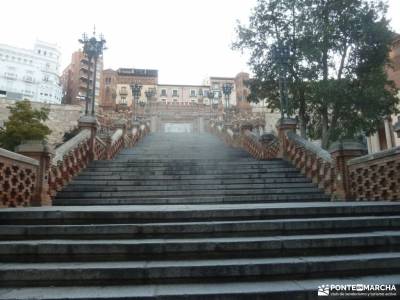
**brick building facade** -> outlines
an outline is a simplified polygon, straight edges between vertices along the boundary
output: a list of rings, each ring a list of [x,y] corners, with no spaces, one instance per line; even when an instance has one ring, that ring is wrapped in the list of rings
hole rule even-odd
[[[63,104],[76,104],[84,106],[85,102],[88,84],[89,79],[89,90],[92,94],[93,73],[94,69],[94,63],[91,61],[89,69],[89,62],[82,51],[80,50],[73,53],[71,57],[71,62],[64,70],[61,77],[61,83],[64,91],[63,100]],[[98,104],[100,97],[100,86],[103,70],[103,62],[100,57],[97,62],[96,79],[95,104]]]

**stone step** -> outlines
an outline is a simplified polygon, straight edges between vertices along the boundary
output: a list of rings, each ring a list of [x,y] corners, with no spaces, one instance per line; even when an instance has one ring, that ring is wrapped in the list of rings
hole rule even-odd
[[[382,285],[400,285],[400,274],[364,276],[346,276],[328,277],[324,278],[322,283],[320,279],[272,280],[246,282],[192,283],[168,284],[121,285],[115,286],[103,285],[87,287],[72,286],[64,287],[32,287],[0,288],[0,297],[4,300],[29,300],[33,299],[52,300],[88,300],[101,299],[124,300],[206,300],[285,300],[289,299],[304,300],[316,299],[318,287],[323,284],[336,285],[355,285],[359,284]],[[351,299],[365,299],[365,296],[351,296]],[[398,296],[398,292],[391,292]],[[395,295],[390,298],[395,299]]]
[[[150,259],[161,260],[170,259],[174,260],[191,259],[266,257],[275,257],[350,254],[372,252],[392,252],[400,250],[400,231],[372,231],[374,232],[299,235],[240,237],[211,237],[176,239],[143,239],[121,240],[67,240],[63,239],[49,240],[0,241],[0,262],[58,262],[81,261],[124,261],[134,259]]]
[[[286,161],[282,160],[260,161],[240,161],[236,162],[231,160],[224,162],[217,160],[206,160],[202,161],[196,160],[175,160],[158,161],[152,160],[145,161],[140,161],[127,162],[109,161],[95,161],[90,164],[89,168],[105,168],[109,167],[118,169],[126,167],[133,168],[157,168],[180,167],[199,167],[222,168],[234,168],[239,166],[245,168],[262,168],[262,169],[279,166],[292,166]]]
[[[183,185],[178,182],[174,184],[168,184],[164,183],[150,187],[146,185],[119,185],[115,186],[111,185],[84,185],[70,184],[62,190],[65,192],[84,192],[93,191],[102,192],[143,191],[147,191],[150,189],[153,191],[179,191],[212,190],[223,190],[227,191],[232,190],[245,190],[249,189],[254,190],[264,189],[299,188],[316,188],[315,184],[302,182],[298,183],[281,183],[259,184],[232,184],[228,185],[224,184],[193,185],[187,184]]]
[[[126,190],[122,188],[117,188],[110,191],[101,191],[101,188],[97,191],[77,190],[72,191],[65,189],[57,194],[57,199],[66,198],[70,199],[77,198],[107,198],[111,200],[114,198],[137,198],[158,197],[162,198],[171,197],[214,196],[230,196],[251,195],[292,194],[309,194],[322,193],[319,189],[312,185],[304,187],[301,185],[300,187],[286,186],[282,187],[274,188],[273,187],[269,188],[236,189],[204,189],[204,186],[200,189],[189,189],[182,187],[176,190],[150,189],[152,190],[146,189],[142,190],[138,189],[132,189]]]
[[[251,158],[236,160],[223,160],[219,159],[201,160],[196,160],[192,159],[186,160],[181,159],[176,161],[168,159],[169,160],[163,159],[158,160],[152,159],[148,159],[125,161],[123,162],[115,160],[107,161],[109,160],[97,160],[90,163],[90,167],[108,167],[106,166],[115,167],[127,166],[132,167],[150,167],[154,166],[157,167],[161,167],[173,165],[178,164],[195,165],[208,166],[258,166],[265,167],[273,165],[285,164],[288,165],[288,162],[280,159],[276,159],[261,161],[255,160]]]
[[[108,169],[108,171],[102,171],[93,169],[92,172],[90,169],[83,171],[83,174],[87,176],[102,176],[115,175],[119,174],[122,175],[126,174],[133,175],[138,174],[142,176],[151,175],[212,175],[235,174],[254,174],[275,173],[300,172],[293,167],[272,167],[267,169],[243,169],[239,168],[225,169],[193,168],[189,169],[169,168],[171,169],[158,170],[154,168],[128,168],[117,170]]]
[[[300,277],[315,278],[324,278],[334,276],[386,275],[392,273],[400,273],[400,252],[392,253],[373,253],[346,255],[275,258],[258,258],[203,260],[185,260],[145,261],[99,262],[37,263],[0,263],[0,286],[49,286],[112,285],[150,283],[172,283],[195,282],[211,283],[229,281],[242,280],[245,273],[247,280],[283,280],[294,280]]]
[[[291,172],[278,172],[264,173],[242,174],[205,174],[201,175],[197,174],[183,175],[148,175],[144,176],[140,174],[133,175],[129,174],[100,175],[96,174],[90,175],[83,173],[74,178],[78,180],[80,179],[89,180],[191,180],[204,179],[208,180],[219,179],[250,179],[281,178],[304,178],[304,176],[297,171]]]
[[[340,217],[373,216],[400,216],[400,203],[392,202],[303,202],[301,203],[273,203],[221,204],[155,205],[119,205],[97,206],[77,206],[14,208],[5,208],[0,210],[0,224],[4,225],[21,224],[115,224],[161,222],[178,222],[250,220],[273,220],[278,219]]]
[[[203,185],[207,186],[210,185],[235,185],[244,184],[248,185],[255,184],[272,184],[295,183],[309,183],[312,181],[310,179],[303,177],[283,177],[281,178],[274,178],[252,179],[210,179],[176,180],[171,179],[165,180],[150,179],[126,180],[87,180],[76,178],[74,178],[66,188],[70,186],[131,186],[159,186],[164,184],[169,186],[178,185],[202,186]]]
[[[218,196],[214,195],[210,196],[183,196],[179,197],[175,195],[167,197],[130,197],[96,198],[72,198],[68,197],[64,198],[59,197],[53,200],[53,204],[58,206],[83,205],[164,205],[168,204],[175,205],[184,204],[188,205],[195,204],[217,204],[256,203],[287,203],[325,201],[325,202],[330,201],[330,196],[315,192],[314,194],[309,193],[305,194],[271,194],[245,195],[230,195]]]
[[[199,237],[203,235],[210,237],[249,236],[264,236],[305,234],[362,232],[380,230],[400,230],[400,216],[359,216],[356,217],[299,218],[295,219],[262,220],[240,221],[241,220],[229,221],[180,222],[162,223],[128,224],[108,224],[68,225],[68,220],[62,225],[0,225],[0,240],[64,239],[128,239],[137,238],[141,239],[150,238],[170,238]]]

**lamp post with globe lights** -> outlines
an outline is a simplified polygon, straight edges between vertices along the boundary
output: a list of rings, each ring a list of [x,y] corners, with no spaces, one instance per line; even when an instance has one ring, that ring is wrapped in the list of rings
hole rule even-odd
[[[97,62],[99,57],[102,57],[103,53],[102,51],[106,49],[105,45],[106,41],[101,33],[97,38],[96,33],[94,29],[93,36],[89,39],[87,35],[88,34],[84,33],[79,41],[83,46],[83,52],[88,60],[88,74],[87,87],[85,109],[85,115],[89,114],[90,85],[90,74],[91,64],[93,60],[93,69],[94,67],[93,73],[92,88],[91,111],[91,115],[94,116],[95,114],[95,101],[97,70]]]
[[[134,107],[134,121],[137,121],[137,114],[138,104],[138,100],[141,94],[142,85],[136,84],[132,84],[131,86],[133,98],[134,98],[134,103],[133,101]]]

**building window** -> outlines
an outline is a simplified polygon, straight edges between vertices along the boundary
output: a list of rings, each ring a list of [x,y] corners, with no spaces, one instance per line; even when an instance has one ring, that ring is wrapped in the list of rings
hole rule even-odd
[[[127,104],[126,97],[121,97],[121,104],[127,105],[125,104]]]
[[[167,95],[166,89],[162,89],[161,92],[161,96],[166,97]]]
[[[178,91],[177,90],[173,90],[172,96],[174,97],[178,97]]]
[[[33,77],[28,75],[24,76],[23,80],[26,82],[31,83],[33,83]]]
[[[201,89],[199,89],[198,94],[199,96],[203,96],[203,90]]]
[[[41,54],[41,50],[39,48],[38,53],[39,54]]]
[[[49,76],[48,75],[44,75],[43,80],[44,82],[48,82],[49,80]]]
[[[8,72],[5,72],[4,75],[6,79],[12,80],[16,80],[17,78],[17,74]]]
[[[191,90],[190,93],[190,97],[196,97],[196,91],[195,90]]]
[[[165,104],[166,103],[166,99],[162,99],[162,102]]]

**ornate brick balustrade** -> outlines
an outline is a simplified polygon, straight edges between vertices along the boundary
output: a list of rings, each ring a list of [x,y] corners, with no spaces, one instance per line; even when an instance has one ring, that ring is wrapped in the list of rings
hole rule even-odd
[[[121,129],[117,129],[111,137],[111,142],[110,147],[108,153],[108,159],[110,159],[114,158],[116,154],[120,152],[124,147],[124,137],[123,130]]]
[[[83,129],[80,133],[56,149],[54,158],[52,159],[52,163],[49,170],[48,180],[49,188],[48,192],[51,198],[55,196],[57,192],[61,190],[64,186],[84,168],[86,168],[90,160],[90,145],[91,133],[89,129]]]
[[[335,171],[334,162],[329,152],[300,137],[296,133],[289,131],[284,136],[285,154],[285,158],[289,161],[304,174],[309,178],[328,194],[333,194],[335,190],[334,177]]]
[[[255,158],[261,160],[266,160],[276,158],[279,150],[279,140],[272,134],[264,134],[260,137],[248,130],[246,126],[247,124],[242,126],[237,124],[235,126],[243,129],[239,132],[231,129],[232,124],[227,125],[223,126],[217,123],[210,123],[208,130],[219,137],[226,143],[231,146],[236,147],[240,147],[247,151],[251,155]]]
[[[98,160],[102,160],[107,159],[107,146],[106,144],[100,137],[96,136],[95,149],[95,154]]]
[[[259,137],[250,131],[246,130],[243,135],[242,140],[242,147],[247,151],[255,158],[261,160],[267,160],[271,159],[276,158],[279,150],[279,143],[278,139],[271,134],[269,140],[263,140],[263,136]]]
[[[8,151],[0,148],[0,207],[51,205],[51,199],[84,168],[93,160],[104,159],[112,159],[125,147],[133,146],[149,132],[149,124],[139,124],[137,128],[127,130],[125,122],[121,129],[119,124],[114,124],[117,129],[106,142],[96,135],[97,124],[86,117],[80,125],[81,130],[77,135],[52,152],[45,143],[34,141],[19,146],[17,150],[20,154]]]
[[[350,189],[354,199],[361,200],[400,200],[400,147],[395,148],[373,154],[355,158],[348,161],[347,164],[349,172],[350,184]]]
[[[264,134],[259,137],[250,131],[255,123],[250,122],[234,123],[230,122],[224,125],[220,122],[210,122],[209,130],[230,145],[239,145],[249,152],[255,159],[264,160],[278,157],[289,161],[304,174],[335,200],[400,200],[400,147],[365,156],[365,147],[360,143],[348,140],[333,143],[328,152],[317,145],[304,139],[295,133],[296,129],[296,121],[292,119],[282,119],[277,123],[278,137],[271,134]],[[231,129],[231,127],[240,128],[240,134]]]
[[[5,207],[28,206],[34,201],[36,194],[38,182],[39,162],[34,159],[0,148],[0,207]]]

